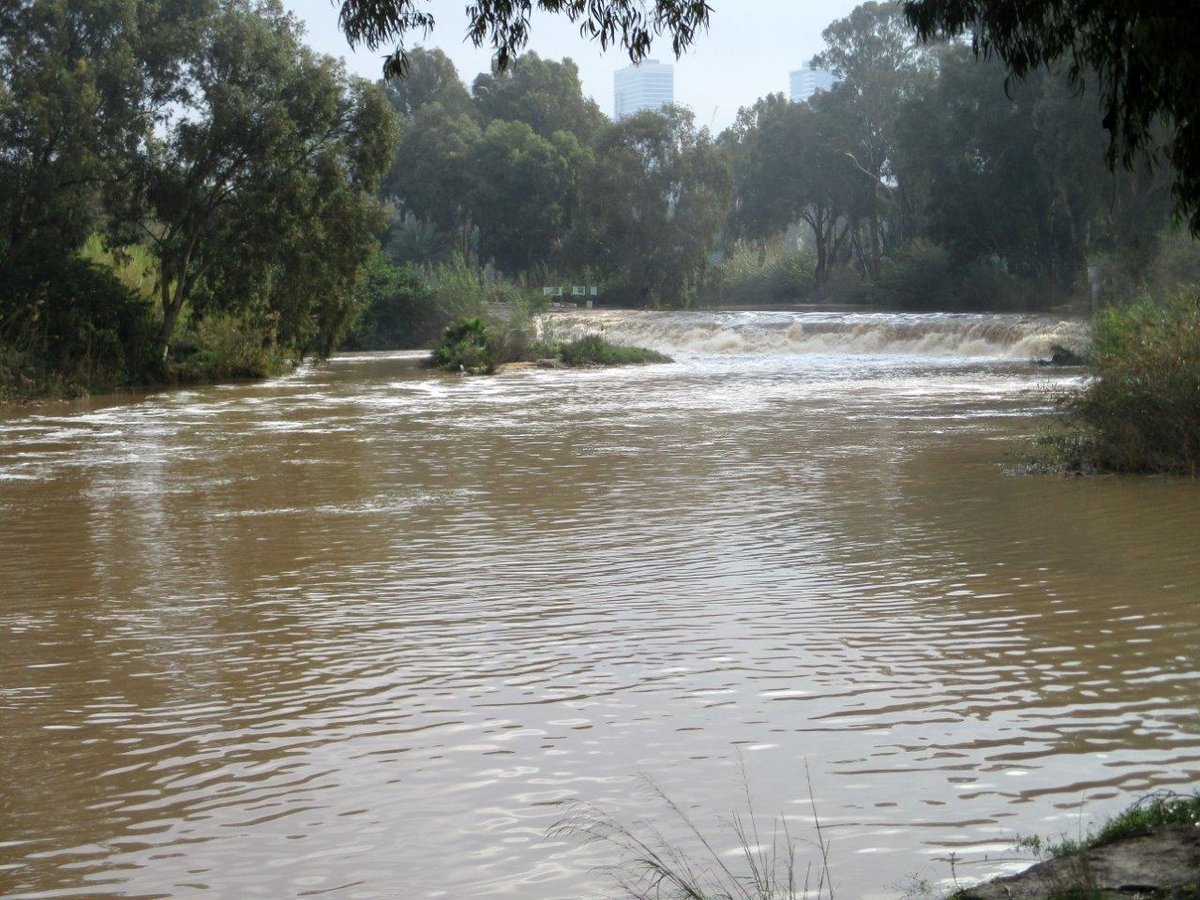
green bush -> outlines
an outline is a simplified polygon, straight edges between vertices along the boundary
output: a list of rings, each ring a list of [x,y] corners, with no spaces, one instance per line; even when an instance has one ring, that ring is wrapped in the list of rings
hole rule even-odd
[[[470,374],[490,374],[495,371],[497,361],[494,349],[491,345],[488,324],[481,318],[458,319],[446,327],[431,359],[432,366],[448,371]]]
[[[894,309],[914,310],[931,309],[948,309],[957,307],[951,263],[946,251],[938,245],[918,240],[901,257],[883,260],[878,279],[874,283],[865,282],[851,300]]]
[[[889,309],[954,311],[959,310],[1021,310],[1047,306],[1055,295],[1042,286],[1016,278],[997,265],[984,262],[956,264],[942,246],[918,239],[897,257],[883,259],[879,276],[875,281],[849,282],[846,269],[837,270],[829,286],[830,296],[844,302],[877,306]]]
[[[357,289],[357,304],[360,311],[341,347],[348,350],[375,350],[426,347],[437,344],[446,327],[460,320],[479,319],[489,323],[497,363],[521,356],[523,339],[517,332],[523,331],[534,313],[545,307],[542,297],[516,284],[504,281],[485,282],[478,271],[459,259],[423,269],[393,265],[384,254],[378,254],[368,265],[364,276]]]
[[[1200,468],[1200,299],[1193,293],[1163,305],[1145,302],[1128,307],[1103,310],[1093,325],[1092,363],[1096,378],[1071,404],[1071,411],[1094,435],[1095,466],[1102,469],[1133,472],[1171,472],[1195,476]]]

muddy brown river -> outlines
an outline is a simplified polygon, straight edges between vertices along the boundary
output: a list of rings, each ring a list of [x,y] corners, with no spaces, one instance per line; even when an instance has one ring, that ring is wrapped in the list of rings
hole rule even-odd
[[[1001,465],[1047,419],[1054,392],[1076,388],[1080,374],[1029,362],[1081,328],[1054,318],[803,313],[579,313],[549,323],[558,335],[594,329],[673,353],[674,365],[462,379],[417,369],[412,354],[352,355],[266,382],[4,410],[0,420],[0,893],[8,897],[103,896],[573,898],[611,895],[613,851],[549,832],[570,800],[589,802],[636,832],[690,840],[654,791],[670,796],[736,865],[738,844],[720,822],[739,810],[767,831],[783,816],[806,864],[816,807],[838,897],[897,897],[919,879],[940,887],[1022,867],[1014,836],[1073,834],[1155,788],[1191,789],[1200,771],[1200,484],[1174,479],[1018,477]]]

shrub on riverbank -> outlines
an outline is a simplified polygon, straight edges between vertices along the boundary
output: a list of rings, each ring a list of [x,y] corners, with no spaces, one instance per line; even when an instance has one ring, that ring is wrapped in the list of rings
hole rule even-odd
[[[454,322],[467,319],[481,319],[492,324],[494,335],[502,335],[508,327],[523,327],[531,316],[545,307],[544,298],[516,284],[502,280],[486,281],[479,271],[458,258],[449,262],[425,267],[397,266],[380,252],[367,266],[365,276],[356,290],[356,302],[359,312],[342,345],[345,350],[416,349],[437,344],[444,330]]]
[[[1166,472],[1196,476],[1200,469],[1200,298],[1193,292],[1165,304],[1143,302],[1130,307],[1109,309],[1098,315],[1093,326],[1092,368],[1096,377],[1070,405],[1070,418],[1084,427],[1091,440],[1091,464],[1098,469],[1127,472]]]
[[[285,373],[297,362],[296,358],[273,339],[273,330],[269,322],[256,322],[250,313],[214,313],[185,322],[172,348],[172,359],[165,373],[168,382],[195,384],[247,378],[262,378]]]

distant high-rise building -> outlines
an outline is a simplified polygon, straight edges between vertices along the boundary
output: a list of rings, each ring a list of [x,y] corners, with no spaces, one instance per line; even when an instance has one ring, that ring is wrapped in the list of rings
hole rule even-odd
[[[649,59],[614,72],[614,118],[618,120],[640,111],[650,109],[655,110],[674,103],[674,86],[673,65],[663,64],[656,60]]]
[[[800,102],[808,100],[817,90],[829,91],[837,81],[836,77],[830,72],[820,69],[816,69],[806,64],[801,68],[790,73],[790,98],[792,102]]]

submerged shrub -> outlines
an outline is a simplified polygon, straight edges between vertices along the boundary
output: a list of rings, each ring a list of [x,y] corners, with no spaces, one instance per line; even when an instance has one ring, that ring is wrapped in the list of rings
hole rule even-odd
[[[656,351],[644,348],[612,344],[598,335],[588,335],[573,342],[562,345],[558,354],[564,364],[571,367],[625,365],[634,364],[672,362],[670,358]]]
[[[489,328],[482,318],[457,319],[446,327],[431,359],[432,365],[443,370],[471,374],[489,374],[494,371],[497,361],[489,340]]]

